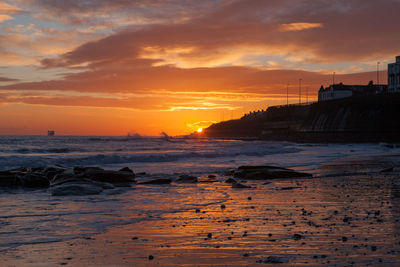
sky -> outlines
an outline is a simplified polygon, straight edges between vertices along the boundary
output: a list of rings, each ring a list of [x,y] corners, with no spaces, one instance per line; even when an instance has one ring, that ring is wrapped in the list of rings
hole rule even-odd
[[[218,121],[239,118],[250,111],[265,109],[269,106],[286,104],[288,87],[289,103],[299,103],[299,91],[301,87],[301,102],[316,101],[318,87],[340,82],[347,84],[366,84],[371,80],[387,84],[387,64],[393,62],[396,55],[400,55],[400,32],[398,28],[399,0],[159,0],[0,0],[0,135],[44,135],[50,129],[55,130],[57,135],[123,135],[138,133],[142,135],[159,135],[162,131],[172,135],[188,134]]]

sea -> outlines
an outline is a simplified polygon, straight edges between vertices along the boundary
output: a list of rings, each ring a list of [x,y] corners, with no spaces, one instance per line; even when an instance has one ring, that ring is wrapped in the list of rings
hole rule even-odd
[[[22,167],[30,168],[53,165],[60,165],[65,167],[86,166],[98,166],[104,168],[116,170],[123,167],[129,167],[136,172],[161,173],[165,174],[182,173],[200,174],[214,172],[219,172],[242,165],[261,165],[265,164],[293,168],[299,170],[312,170],[317,169],[323,164],[338,159],[342,159],[354,156],[359,157],[391,153],[395,153],[397,149],[396,145],[383,143],[375,144],[302,144],[287,142],[251,141],[241,140],[203,139],[152,137],[119,137],[87,136],[83,137],[67,136],[50,137],[46,136],[0,136],[0,170],[4,170]]]
[[[128,166],[136,173],[144,173],[156,177],[176,177],[182,174],[189,174],[206,179],[211,174],[215,175],[217,180],[223,181],[225,172],[242,165],[270,165],[290,168],[317,174],[322,167],[333,162],[345,162],[366,159],[388,157],[400,154],[400,148],[395,145],[383,143],[375,144],[311,144],[303,143],[238,140],[143,137],[67,136],[0,136],[0,171],[22,167],[32,168],[41,166],[58,165],[66,167],[85,166],[94,166],[115,170]],[[194,202],[192,197],[201,193],[195,186],[170,186],[137,186],[133,188],[121,188],[93,196],[51,196],[49,189],[29,190],[0,188],[0,253],[6,253],[24,246],[57,242],[86,237],[107,231],[112,227],[136,223],[149,220],[161,220],[165,215],[222,203],[231,197],[224,192],[209,194],[205,197],[198,197]],[[211,189],[204,187],[203,192]]]

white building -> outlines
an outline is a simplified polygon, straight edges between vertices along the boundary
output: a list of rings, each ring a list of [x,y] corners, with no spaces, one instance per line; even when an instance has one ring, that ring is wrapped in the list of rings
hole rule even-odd
[[[396,61],[397,62],[388,64],[388,92],[400,92],[400,56],[396,56]]]
[[[381,93],[387,90],[387,85],[374,85],[371,80],[367,85],[345,85],[342,83],[330,85],[329,87],[325,88],[322,85],[318,93],[318,101],[324,101],[345,98],[350,97],[354,95],[371,95]]]
[[[353,95],[353,91],[349,88],[345,87],[341,84],[334,84],[324,89],[322,85],[318,93],[318,101],[323,101],[337,99],[349,97]]]

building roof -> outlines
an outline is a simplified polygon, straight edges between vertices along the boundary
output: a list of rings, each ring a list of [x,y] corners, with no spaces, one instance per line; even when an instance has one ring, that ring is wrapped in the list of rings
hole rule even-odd
[[[321,92],[334,90],[332,91],[343,91],[362,92],[375,91],[376,89],[386,85],[374,85],[372,81],[371,81],[367,84],[369,85],[346,85],[342,83],[330,85],[330,86],[325,88],[325,90],[322,85],[319,91]]]

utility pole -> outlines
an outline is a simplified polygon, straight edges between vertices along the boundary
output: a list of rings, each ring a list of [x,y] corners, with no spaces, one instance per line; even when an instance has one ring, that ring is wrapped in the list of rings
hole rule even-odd
[[[335,82],[335,72],[333,72],[333,76],[332,79],[333,83],[332,83],[334,86]]]
[[[301,104],[301,84],[302,78],[300,78],[299,81],[299,104]]]
[[[287,85],[287,89],[286,87],[287,91],[287,107],[289,105],[288,102],[288,92],[289,82]]]
[[[378,60],[377,65],[377,85],[379,85],[379,66],[380,62]]]

